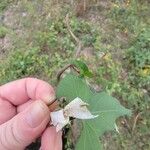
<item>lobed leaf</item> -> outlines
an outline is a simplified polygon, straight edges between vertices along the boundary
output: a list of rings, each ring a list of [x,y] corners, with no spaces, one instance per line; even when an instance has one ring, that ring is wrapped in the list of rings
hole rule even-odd
[[[83,130],[76,146],[76,150],[100,150],[101,148],[99,137],[105,132],[109,130],[115,129],[115,120],[120,116],[125,115],[129,115],[131,114],[130,110],[127,109],[122,106],[117,100],[106,93],[104,92],[99,93],[91,91],[89,86],[87,85],[85,80],[84,79],[72,74],[68,74],[64,79],[62,79],[57,88],[57,92],[56,93],[58,98],[65,97],[66,97],[67,101],[69,102],[76,98],[77,97],[81,98],[83,101],[89,104],[89,109],[93,115],[100,115],[97,118],[89,120],[84,120],[83,123]]]

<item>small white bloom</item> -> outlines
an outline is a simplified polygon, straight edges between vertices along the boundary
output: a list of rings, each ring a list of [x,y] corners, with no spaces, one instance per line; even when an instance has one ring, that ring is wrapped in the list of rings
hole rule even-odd
[[[84,102],[79,98],[78,97],[76,98],[67,105],[66,106],[65,108],[58,111],[52,112],[50,114],[51,120],[53,125],[56,126],[56,131],[58,131],[62,129],[63,127],[69,123],[69,117],[72,117],[80,119],[92,119],[98,117],[98,115],[95,116],[91,114],[89,110],[87,108],[88,104]]]
[[[61,110],[53,112],[50,113],[51,119],[52,122],[50,123],[53,124],[55,127],[56,125],[56,130],[57,132],[62,129],[65,125],[69,123],[69,116],[66,116],[65,118],[64,114],[64,110],[62,108]]]
[[[64,111],[67,116],[76,118],[81,119],[92,119],[98,116],[93,116],[87,108],[88,104],[84,102],[79,98],[78,97],[76,98],[67,105],[64,109]]]

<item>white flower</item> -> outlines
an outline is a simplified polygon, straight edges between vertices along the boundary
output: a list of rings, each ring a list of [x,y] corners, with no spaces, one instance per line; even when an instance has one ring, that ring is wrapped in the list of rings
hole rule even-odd
[[[64,114],[64,110],[62,109],[60,110],[55,112],[51,112],[50,117],[51,115],[51,122],[52,120],[51,125],[52,123],[55,127],[56,125],[56,131],[58,131],[62,129],[65,125],[69,123],[69,117],[65,117]]]
[[[88,104],[84,102],[79,98],[78,97],[76,98],[67,105],[66,104],[65,108],[58,111],[52,112],[50,114],[51,120],[52,122],[50,123],[54,125],[55,127],[56,125],[56,130],[57,132],[63,128],[63,127],[69,123],[69,117],[72,117],[80,119],[92,119],[98,117],[98,115],[96,116],[92,115],[88,109],[87,108]]]

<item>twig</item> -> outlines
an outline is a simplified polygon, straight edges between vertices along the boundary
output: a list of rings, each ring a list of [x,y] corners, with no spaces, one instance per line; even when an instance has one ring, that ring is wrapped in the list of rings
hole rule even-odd
[[[57,82],[59,82],[62,74],[69,68],[70,68],[70,64],[67,65],[58,72],[57,77]]]
[[[82,43],[81,42],[75,35],[72,31],[69,23],[69,14],[67,14],[66,17],[66,25],[69,32],[72,37],[78,45],[76,50],[75,57],[76,59],[78,57],[81,51],[82,47]]]
[[[66,17],[65,22],[66,20],[66,25],[69,32],[72,37],[78,45],[76,50],[75,53],[75,58],[78,58],[81,51],[82,45],[81,41],[77,38],[73,32],[72,33],[71,27],[69,23],[69,14],[67,14]],[[57,77],[57,82],[59,82],[62,74],[69,68],[71,68],[77,72],[77,73],[81,73],[79,71],[75,66],[76,65],[70,64],[67,65],[62,69],[58,72]]]
[[[80,72],[76,67],[75,65],[71,64],[71,68],[79,74],[80,74]]]
[[[73,64],[69,64],[67,65],[58,72],[57,77],[57,82],[59,82],[62,75],[68,68],[71,68],[78,73],[80,73],[80,72]]]
[[[84,11],[86,11],[86,6],[87,8],[86,1],[86,0],[84,0]]]
[[[132,129],[132,135],[133,133],[135,128],[139,117],[139,116],[143,113],[141,112],[137,114],[134,120],[134,123]]]
[[[125,128],[126,128],[129,133],[131,133],[131,129],[127,121],[126,117],[123,117],[123,121],[121,122]]]

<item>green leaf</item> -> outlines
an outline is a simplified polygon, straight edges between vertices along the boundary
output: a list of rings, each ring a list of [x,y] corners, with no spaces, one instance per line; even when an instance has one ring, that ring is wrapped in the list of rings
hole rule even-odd
[[[67,101],[69,102],[76,98],[76,97],[80,97],[81,99],[89,104],[89,110],[95,115],[99,115],[97,118],[89,120],[83,120],[83,130],[76,146],[76,150],[100,150],[101,148],[99,137],[105,132],[109,130],[111,130],[115,128],[115,121],[119,116],[126,115],[130,115],[131,111],[127,109],[120,105],[119,101],[104,92],[98,93],[91,91],[89,86],[87,86],[86,81],[82,78],[80,78],[72,74],[68,74],[64,79],[62,79],[58,86],[57,91],[57,96],[58,98],[62,97],[66,97]]]
[[[80,97],[82,100],[86,101],[86,99],[88,99],[92,93],[92,91],[90,91],[90,89],[86,84],[85,80],[83,80],[80,78],[74,75],[70,74],[69,75],[65,75],[67,76],[61,80],[57,88],[56,94],[58,98],[65,97],[66,97],[68,102],[69,102],[76,98],[76,97]]]
[[[93,130],[89,124],[85,123],[84,124],[84,128],[82,132],[79,140],[77,145],[76,146],[76,150],[101,150],[102,148],[102,146],[101,146],[98,133],[94,131]]]
[[[74,65],[79,69],[80,72],[80,75],[83,76],[90,77],[91,79],[92,75],[93,77],[92,72],[89,71],[89,69],[86,64],[82,61],[78,60],[75,60],[70,63]]]

